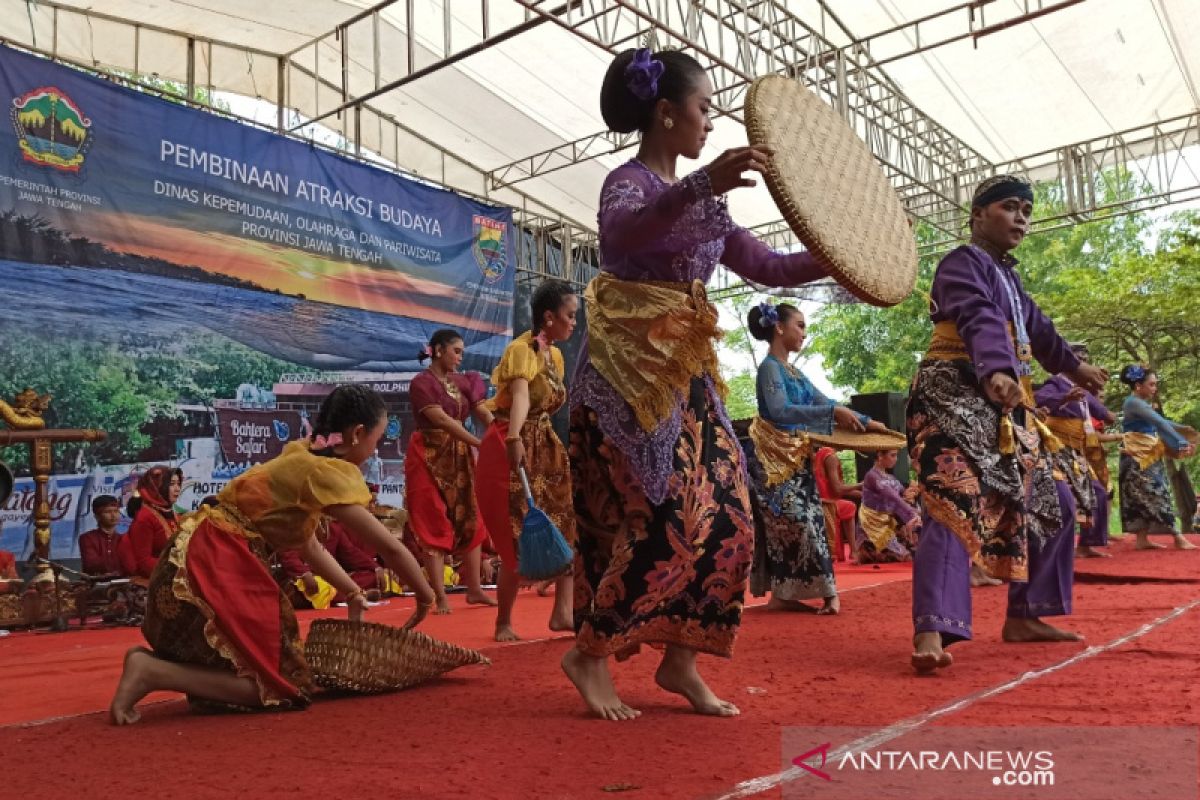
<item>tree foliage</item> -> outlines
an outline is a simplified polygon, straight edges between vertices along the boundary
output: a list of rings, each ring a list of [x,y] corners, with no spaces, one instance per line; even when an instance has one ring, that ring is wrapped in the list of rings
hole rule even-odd
[[[1145,363],[1159,372],[1164,409],[1171,418],[1194,425],[1200,424],[1200,278],[1200,216],[1193,212],[1175,215],[1156,224],[1146,215],[1132,215],[1065,226],[1031,235],[1016,252],[1024,285],[1066,338],[1088,342],[1094,361],[1110,370],[1113,377],[1103,395],[1109,406],[1117,411],[1127,391],[1115,380],[1121,366],[1133,362]],[[944,253],[921,258],[916,292],[895,308],[879,309],[863,305],[830,305],[821,310],[810,325],[812,348],[823,356],[831,382],[860,392],[887,391],[905,392],[929,341],[928,292],[937,261]],[[1052,189],[1038,187],[1036,208],[1060,210],[1064,201]],[[1116,174],[1107,185],[1112,196],[1127,195],[1132,185],[1128,175]],[[930,241],[931,231],[918,224],[918,241]],[[1200,464],[1191,463],[1189,469],[1198,474]]]
[[[129,462],[151,443],[142,428],[155,418],[175,416],[178,403],[210,404],[214,399],[232,397],[241,382],[269,386],[294,365],[254,351],[216,334],[195,333],[181,340],[160,341],[127,336],[111,341],[91,340],[80,337],[51,338],[39,332],[24,332],[7,325],[0,336],[0,397],[9,399],[27,386],[55,398],[46,416],[48,426],[63,428],[93,428],[107,431],[108,437],[103,443],[58,445],[55,450],[57,468],[71,470],[78,460],[88,464]],[[28,469],[28,450],[24,446],[0,449],[0,458],[20,472]]]

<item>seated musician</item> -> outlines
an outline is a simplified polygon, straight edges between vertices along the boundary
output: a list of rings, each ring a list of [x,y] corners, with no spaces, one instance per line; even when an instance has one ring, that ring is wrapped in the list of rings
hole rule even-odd
[[[905,488],[892,472],[897,462],[898,450],[890,449],[876,452],[874,467],[863,477],[861,506],[858,511],[859,526],[856,541],[856,558],[859,563],[910,561],[921,522],[920,512],[904,497]]]
[[[367,599],[373,602],[379,599],[379,584],[382,571],[372,554],[351,537],[342,525],[335,521],[328,520],[328,535],[323,541],[324,547],[356,584],[366,591]],[[313,572],[297,551],[279,551],[279,561],[288,580],[297,591],[289,593],[296,607],[327,608],[335,604],[345,602],[346,598]]]
[[[122,535],[117,532],[116,527],[120,519],[121,510],[118,498],[110,495],[99,495],[92,501],[92,511],[97,523],[97,527],[79,536],[79,547],[82,564],[81,570],[89,576],[98,577],[124,576],[124,572],[118,552],[118,547]]]

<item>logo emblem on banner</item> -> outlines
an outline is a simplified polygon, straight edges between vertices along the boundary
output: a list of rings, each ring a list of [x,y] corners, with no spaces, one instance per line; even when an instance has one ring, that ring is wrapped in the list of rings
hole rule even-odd
[[[84,161],[86,151],[92,140],[92,123],[66,94],[54,87],[40,87],[14,99],[11,117],[19,139],[19,146],[26,161],[68,172],[78,172]]]
[[[507,251],[505,239],[507,224],[485,216],[478,215],[473,217],[475,238],[472,248],[472,252],[484,278],[487,283],[496,283],[504,276],[507,265]]]

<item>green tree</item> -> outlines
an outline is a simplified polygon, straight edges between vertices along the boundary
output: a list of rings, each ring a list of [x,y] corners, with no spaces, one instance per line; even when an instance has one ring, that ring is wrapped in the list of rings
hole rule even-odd
[[[726,381],[729,391],[726,401],[727,411],[731,420],[737,420],[752,417],[757,414],[756,378],[753,372],[744,371],[734,375]]]
[[[285,372],[295,369],[295,365],[258,352],[216,334],[196,333],[180,341],[124,336],[110,342],[77,338],[54,339],[5,327],[2,335],[5,347],[0,348],[0,397],[10,398],[27,386],[55,398],[46,417],[49,427],[101,429],[109,435],[104,442],[92,444],[66,444],[55,447],[56,471],[70,471],[79,460],[88,465],[130,462],[151,443],[143,429],[153,419],[176,416],[178,403],[210,404],[214,399],[233,397],[238,385],[246,382],[269,387]],[[0,459],[23,473],[29,467],[27,447],[0,449]]]
[[[862,305],[828,305],[813,319],[811,346],[824,357],[832,383],[862,392],[885,391],[905,392],[928,344],[931,327],[928,317],[928,292],[937,263],[951,245],[920,258],[916,289],[904,302],[885,310]],[[1019,268],[1025,288],[1044,307],[1052,297],[1068,290],[1084,277],[1103,271],[1122,258],[1146,255],[1146,235],[1151,222],[1142,215],[1130,215],[1046,230],[1029,236],[1017,252],[1021,264]],[[1064,210],[1064,202],[1057,187],[1036,186],[1036,215],[1049,216]],[[1109,176],[1103,188],[1110,200],[1133,192],[1132,178],[1120,171]],[[928,249],[941,239],[939,233],[918,222],[915,231],[919,247]]]
[[[1160,397],[1165,413],[1174,420],[1200,428],[1200,321],[1195,310],[1200,307],[1200,215],[1192,213],[1173,216],[1153,252],[1138,250],[1115,256],[1110,264],[1094,269],[1079,265],[1066,268],[1057,276],[1058,290],[1045,293],[1039,302],[1067,337],[1087,342],[1094,361],[1109,368],[1111,377],[1104,399],[1117,412],[1128,390],[1116,380],[1121,368],[1130,362],[1151,366],[1160,376]],[[1195,479],[1200,477],[1200,466],[1195,459],[1183,463]]]
[[[55,342],[37,335],[9,331],[4,336],[5,347],[0,348],[0,396],[8,398],[27,387],[54,398],[46,417],[48,427],[64,428],[93,428],[108,431],[107,441],[94,444],[73,443],[55,446],[55,462],[60,469],[73,467],[79,457],[89,464],[126,461],[149,444],[149,438],[139,430],[150,418],[151,407],[168,403],[171,394],[165,388],[140,382],[136,360],[113,345],[82,340]],[[28,447],[7,447],[0,457],[16,470],[28,470]]]

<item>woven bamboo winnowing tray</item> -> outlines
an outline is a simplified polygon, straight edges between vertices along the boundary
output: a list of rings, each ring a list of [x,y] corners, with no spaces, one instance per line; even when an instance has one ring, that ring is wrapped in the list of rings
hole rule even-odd
[[[305,643],[305,655],[317,684],[325,688],[369,694],[402,689],[418,684],[462,666],[491,663],[487,657],[476,651],[434,639],[419,632],[381,624],[321,618],[313,623]]]
[[[864,142],[832,108],[798,82],[777,74],[757,79],[750,88],[745,105],[745,119],[750,144],[770,146],[775,151],[764,180],[784,219],[829,275],[858,298],[877,306],[892,306],[904,300],[914,289],[917,271],[917,246],[899,198]]]
[[[818,445],[867,452],[886,450],[903,450],[907,448],[907,441],[904,434],[892,431],[885,433],[868,432],[856,433],[835,428],[831,435],[808,433],[809,440]]]
[[[1187,442],[1195,447],[1200,448],[1200,435],[1195,428],[1189,426],[1176,423],[1172,423],[1173,426],[1180,435],[1184,437]],[[1174,453],[1178,451],[1168,451]]]

